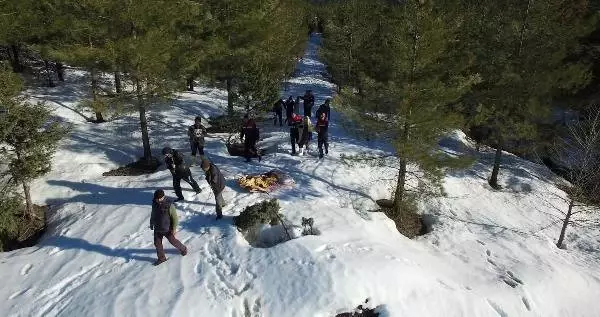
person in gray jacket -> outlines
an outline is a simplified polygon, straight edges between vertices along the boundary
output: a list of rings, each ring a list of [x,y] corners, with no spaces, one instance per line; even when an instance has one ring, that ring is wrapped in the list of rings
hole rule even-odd
[[[214,194],[216,202],[216,207],[217,219],[222,219],[222,209],[225,205],[225,202],[222,196],[222,193],[225,187],[225,180],[223,176],[218,167],[208,160],[204,159],[201,166],[204,172],[205,172],[206,180],[210,186]]]
[[[182,256],[187,255],[187,247],[180,242],[175,236],[175,230],[178,224],[178,217],[175,208],[170,200],[166,198],[163,189],[159,189],[154,192],[152,206],[152,210],[150,220],[150,229],[154,231],[154,243],[156,250],[158,259],[154,263],[154,265],[158,265],[167,260],[162,243],[163,237],[166,237],[171,244],[178,249]]]

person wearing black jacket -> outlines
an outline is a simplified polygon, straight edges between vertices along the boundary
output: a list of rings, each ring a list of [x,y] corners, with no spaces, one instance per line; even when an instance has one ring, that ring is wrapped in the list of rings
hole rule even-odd
[[[325,112],[320,112],[320,116],[317,121],[316,127],[318,142],[319,158],[323,158],[323,145],[325,149],[325,154],[328,154],[328,121]]]
[[[261,161],[261,157],[258,152],[256,145],[259,139],[259,131],[254,120],[248,118],[248,115],[244,115],[244,121],[240,133],[240,138],[244,143],[246,161],[250,163],[252,155],[257,155],[260,162]]]
[[[311,90],[307,90],[305,94],[301,98],[304,102],[304,116],[308,116],[310,118],[312,115],[312,109],[314,105],[315,99],[314,95],[313,95]]]
[[[288,123],[288,124],[290,128],[290,138],[292,150],[292,155],[296,155],[296,145],[299,141],[299,128],[302,123],[302,117],[298,116],[297,114],[293,114]]]
[[[274,105],[273,107],[274,117],[274,125],[278,124],[277,123],[277,119],[279,119],[279,123],[280,127],[283,126],[282,119],[282,114],[285,103],[284,103],[283,99],[280,98]]]
[[[328,122],[331,120],[330,113],[330,98],[326,99],[324,104],[321,104],[316,112],[316,115],[317,119],[321,118],[321,113],[325,113],[326,114],[326,118]]]
[[[196,162],[196,153],[198,153],[201,161],[204,157],[204,149],[205,141],[204,137],[206,134],[206,128],[202,125],[200,116],[197,116],[194,121],[194,124],[188,128],[188,135],[190,143],[191,149],[192,160],[191,165],[194,165]]]
[[[214,194],[216,202],[216,207],[217,219],[222,219],[222,209],[225,205],[225,202],[222,196],[222,193],[225,187],[225,179],[220,171],[213,163],[206,159],[203,159],[201,167],[205,173],[206,179],[212,190]]]
[[[173,179],[173,185],[175,193],[178,198],[176,201],[184,200],[181,188],[181,180],[183,180],[190,184],[196,193],[200,193],[201,189],[197,183],[193,178],[190,169],[185,164],[183,156],[180,152],[169,147],[165,147],[162,151],[164,158],[165,164],[170,171],[172,175]]]
[[[288,124],[289,125],[291,121],[292,113],[293,115],[294,111],[295,104],[292,96],[289,96],[289,97],[285,103],[284,106],[285,106],[286,114],[286,121]]]

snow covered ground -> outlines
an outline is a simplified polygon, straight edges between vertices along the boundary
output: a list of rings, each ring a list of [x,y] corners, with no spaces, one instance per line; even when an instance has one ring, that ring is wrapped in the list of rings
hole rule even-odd
[[[374,200],[388,196],[390,183],[395,173],[392,169],[343,165],[339,154],[381,150],[381,145],[355,140],[342,129],[333,110],[330,155],[321,161],[314,156],[291,156],[286,128],[264,126],[264,145],[277,145],[277,153],[266,156],[261,163],[246,164],[243,159],[226,155],[225,135],[214,135],[207,139],[207,155],[220,167],[227,180],[225,218],[219,222],[214,219],[214,200],[198,166],[191,169],[204,191],[197,196],[184,184],[187,201],[176,206],[181,219],[178,236],[191,252],[183,258],[165,240],[169,261],[157,267],[150,265],[156,256],[148,223],[153,190],[164,187],[172,197],[171,176],[163,167],[157,174],[135,177],[102,177],[101,173],[134,160],[142,151],[135,114],[101,126],[88,123],[71,109],[82,98],[81,73],[69,72],[66,84],[53,89],[37,89],[30,92],[48,101],[60,119],[73,123],[74,131],[55,156],[53,172],[33,185],[34,201],[52,205],[49,230],[38,246],[0,254],[0,316],[330,316],[350,310],[368,298],[387,316],[600,316],[600,235],[597,228],[570,228],[566,241],[570,248],[561,251],[554,246],[560,228],[552,204],[562,207],[550,192],[565,196],[554,184],[559,181],[544,167],[507,154],[501,176],[505,190],[493,192],[486,183],[493,152],[476,153],[470,141],[458,131],[442,144],[449,149],[474,155],[479,159],[472,168],[446,176],[447,197],[432,199],[421,206],[433,226],[433,232],[412,241],[402,236],[383,214],[367,212],[375,207]],[[285,170],[296,180],[296,188],[271,193],[280,200],[284,216],[298,225],[302,217],[313,217],[321,235],[303,237],[266,249],[252,248],[230,222],[247,205],[269,198],[266,194],[246,193],[234,183],[239,175],[267,171],[274,168]],[[223,112],[226,102],[225,93],[216,89],[200,88],[197,92],[180,94],[172,107],[149,111],[151,142],[156,155],[167,144],[187,151],[186,128],[197,114],[207,117]],[[314,34],[284,97],[301,95],[306,88],[315,91],[317,106],[333,94],[333,85],[326,81],[324,65],[318,61],[317,50],[320,37]]]

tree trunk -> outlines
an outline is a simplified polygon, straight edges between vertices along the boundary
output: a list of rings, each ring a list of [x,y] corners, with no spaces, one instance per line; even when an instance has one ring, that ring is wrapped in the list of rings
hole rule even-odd
[[[120,72],[116,71],[114,72],[114,76],[115,90],[116,94],[120,94],[122,92],[121,77]]]
[[[64,66],[62,63],[58,62],[56,62],[55,65],[55,69],[57,76],[58,80],[62,82],[64,82]]]
[[[405,188],[404,188],[406,180],[407,161],[404,159],[400,159],[400,165],[397,182],[394,198],[394,213],[399,216],[402,212],[402,208],[405,194]]]
[[[140,124],[142,134],[143,148],[144,154],[143,158],[146,162],[150,162],[152,158],[152,155],[150,146],[148,129],[146,115],[146,110],[141,93],[141,88],[139,83],[136,79],[136,90],[138,102],[138,108],[139,112]]]
[[[96,76],[96,71],[93,67],[90,71],[91,81],[91,86],[93,103],[94,107],[97,107],[97,102],[96,104],[97,98],[97,90],[98,82]],[[100,123],[105,122],[105,121],[101,112],[100,109],[94,109],[96,118],[96,123]]]
[[[101,123],[105,122],[105,118],[104,120],[103,116],[101,112],[95,112],[96,119],[96,123]]]
[[[231,78],[227,78],[226,82],[227,88],[227,92],[228,100],[227,107],[228,113],[231,117],[232,116],[234,112],[233,103],[233,99],[232,82]]]
[[[20,61],[19,52],[19,46],[17,45],[10,45],[10,48],[9,55],[12,57],[10,58],[12,69],[13,67],[13,72],[18,73],[19,73],[23,72],[24,68]]]
[[[493,168],[491,176],[489,181],[489,185],[495,189],[499,189],[500,187],[498,184],[498,177],[501,161],[503,147],[503,143],[500,137],[497,143],[495,156]]]
[[[52,80],[52,75],[51,77],[52,72],[50,70],[50,64],[48,60],[44,60],[45,70],[46,70],[47,86],[49,87],[53,87],[55,86]]]
[[[32,218],[36,218],[35,212],[31,198],[30,191],[30,187],[26,182],[22,182],[22,185],[26,202],[26,209],[25,216],[29,217],[30,219]]]
[[[518,47],[516,57],[520,56],[522,51],[525,32],[527,28],[528,19],[529,19],[530,12],[532,1],[533,0],[528,0],[526,10],[524,14],[523,23],[520,31],[519,40],[519,45]]]
[[[572,209],[574,205],[574,200],[571,200],[569,204],[568,211],[565,217],[557,244],[556,244],[558,248],[561,248],[562,246],[566,230],[572,214]]]
[[[186,89],[189,91],[194,91],[194,78],[190,77],[191,78],[186,79]]]

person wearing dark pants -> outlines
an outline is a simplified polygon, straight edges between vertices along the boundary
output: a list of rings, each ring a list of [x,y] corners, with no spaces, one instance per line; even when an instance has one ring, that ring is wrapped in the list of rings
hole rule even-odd
[[[183,156],[179,151],[171,149],[170,147],[165,147],[162,151],[167,168],[169,169],[172,175],[173,179],[173,187],[176,195],[178,199],[176,201],[184,200],[181,188],[181,180],[186,181],[193,189],[196,193],[200,193],[201,189],[197,183],[193,178],[190,169],[185,164]]]
[[[222,196],[222,193],[225,187],[225,180],[222,174],[218,168],[212,163],[208,160],[204,159],[201,166],[204,172],[205,172],[206,180],[210,186],[214,194],[216,202],[216,209],[217,219],[222,219],[222,209],[225,205],[225,202]]]
[[[240,138],[244,143],[246,161],[249,162],[251,161],[251,157],[255,155],[258,156],[259,161],[261,161],[261,157],[258,152],[256,145],[259,139],[259,131],[254,120],[248,118],[248,115],[244,115],[244,122],[240,132]]]
[[[321,112],[316,125],[317,134],[318,142],[319,158],[323,158],[323,145],[325,149],[325,154],[328,154],[328,122],[326,112]]]
[[[331,99],[327,98],[324,103],[325,104],[321,104],[316,112],[316,116],[318,120],[321,116],[321,113],[325,113],[327,121],[331,121],[331,117],[330,115],[331,109],[330,104],[330,100]]]
[[[279,99],[274,105],[273,107],[274,117],[274,125],[277,125],[277,120],[279,120],[279,125],[280,127],[283,126],[282,115],[283,110],[284,106],[285,103],[284,103],[283,99]]]
[[[150,229],[154,231],[154,243],[157,255],[157,259],[154,263],[154,265],[158,265],[167,260],[162,243],[164,236],[176,248],[177,248],[183,257],[187,254],[187,247],[180,242],[175,236],[175,231],[178,224],[178,217],[175,208],[171,202],[165,198],[164,190],[160,189],[154,192],[150,222]]]
[[[188,135],[190,143],[191,149],[192,160],[191,165],[196,164],[196,155],[198,152],[201,161],[204,157],[204,150],[206,130],[204,126],[201,123],[201,117],[197,116],[194,121],[195,123],[188,128]]]
[[[292,96],[289,96],[288,100],[284,103],[284,105],[286,112],[286,123],[289,125],[291,121],[291,118],[294,112],[295,103]]]
[[[304,116],[308,116],[310,118],[312,115],[312,109],[314,105],[315,99],[314,95],[312,94],[312,90],[308,90],[304,93],[306,94],[300,98],[303,99],[304,103]]]
[[[293,114],[290,118],[290,120],[288,124],[290,127],[290,138],[292,151],[291,155],[296,155],[296,144],[298,143],[299,139],[299,125],[300,125],[302,121],[301,117],[295,114]]]

